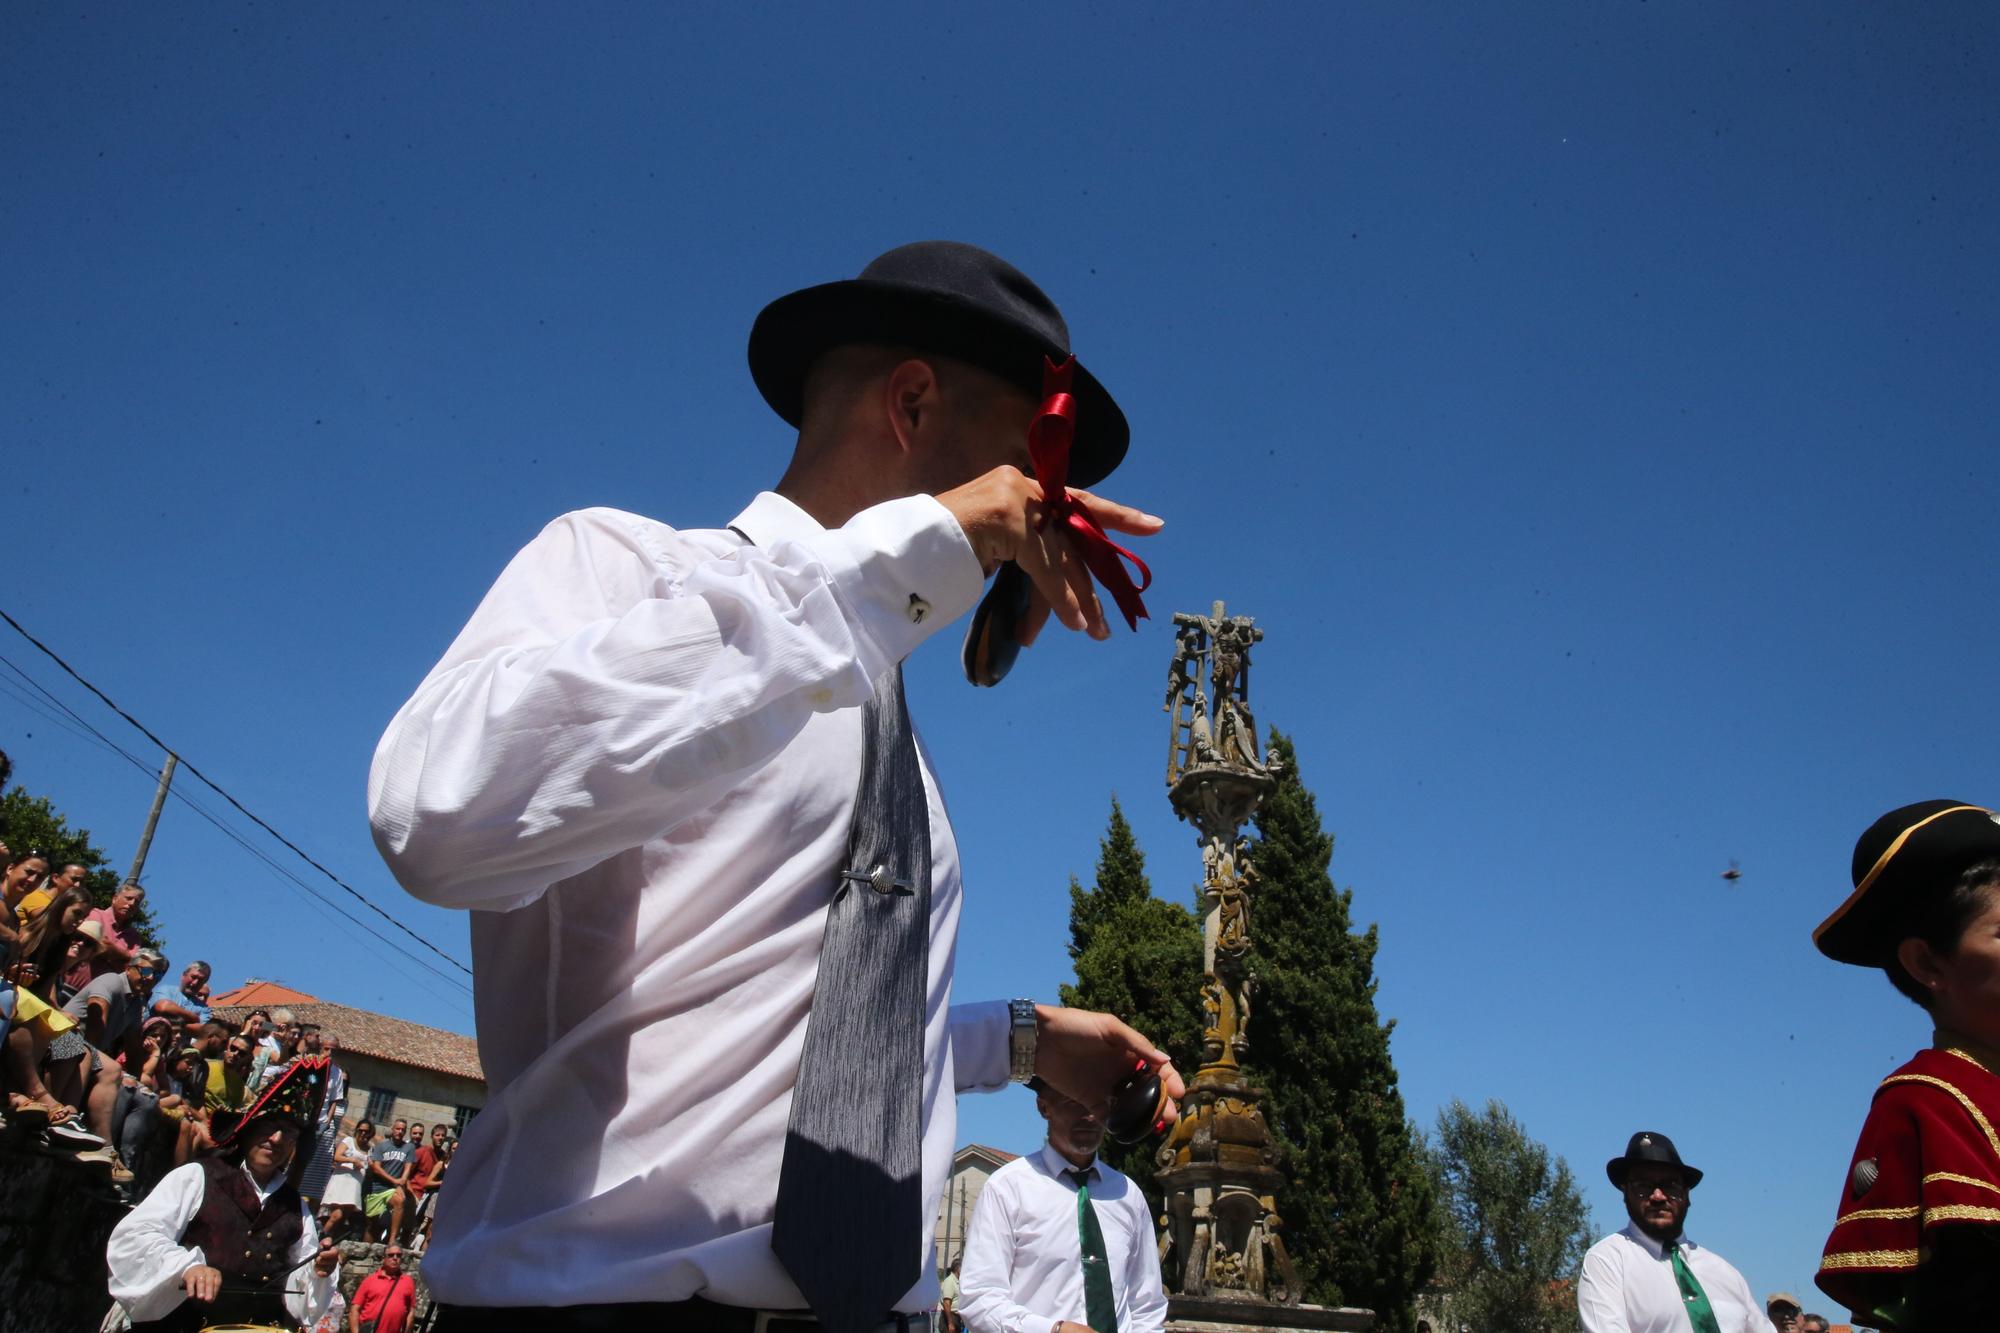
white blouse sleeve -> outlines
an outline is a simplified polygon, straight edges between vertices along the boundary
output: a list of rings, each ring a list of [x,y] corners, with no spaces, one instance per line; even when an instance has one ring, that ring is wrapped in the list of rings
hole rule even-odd
[[[330,1274],[320,1275],[313,1270],[318,1251],[318,1235],[312,1211],[301,1201],[302,1231],[288,1257],[294,1266],[285,1283],[285,1303],[287,1310],[298,1324],[311,1326],[326,1312],[338,1291],[340,1270],[338,1262]]]
[[[201,1247],[182,1247],[180,1237],[198,1213],[205,1195],[205,1175],[199,1162],[173,1169],[113,1230],[107,1248],[110,1294],[136,1323],[164,1318],[187,1298],[180,1280],[188,1268],[206,1263]]]
[[[785,746],[814,715],[863,704],[876,677],[976,601],[984,576],[951,512],[926,495],[874,506],[811,541],[742,547],[720,555],[616,510],[587,510],[557,519],[509,564],[447,654],[392,721],[374,755],[367,798],[376,844],[401,884],[415,896],[449,907],[506,909],[531,903],[550,885],[672,830]]]

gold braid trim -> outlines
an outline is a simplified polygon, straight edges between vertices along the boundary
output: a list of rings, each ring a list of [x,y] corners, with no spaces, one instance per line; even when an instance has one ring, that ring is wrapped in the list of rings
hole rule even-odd
[[[1841,1226],[1853,1222],[1868,1220],[1907,1220],[1917,1218],[1919,1211],[1917,1206],[1857,1210],[1837,1217],[1836,1226]]]
[[[1967,1095],[1946,1080],[1929,1075],[1913,1074],[1891,1075],[1883,1081],[1883,1087],[1899,1083],[1914,1083],[1930,1085],[1941,1089],[1957,1100],[1973,1119],[1987,1140],[1997,1163],[2000,1163],[2000,1138],[1987,1118]]]
[[[1887,1269],[1898,1270],[1915,1268],[1921,1260],[1921,1250],[1885,1250],[1830,1253],[1823,1256],[1820,1268],[1822,1272],[1852,1269]]]
[[[1925,1225],[1941,1221],[1967,1221],[2000,1222],[2000,1208],[1991,1208],[1968,1205],[1949,1205],[1924,1209],[1923,1220]]]
[[[1974,1187],[2000,1194],[2000,1186],[1990,1181],[1947,1172],[1937,1172],[1922,1177],[1922,1183],[1926,1185],[1942,1182],[1955,1183]]]

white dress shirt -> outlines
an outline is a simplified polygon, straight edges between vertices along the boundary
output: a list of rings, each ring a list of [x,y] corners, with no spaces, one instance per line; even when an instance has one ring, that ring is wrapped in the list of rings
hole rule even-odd
[[[369,806],[377,843],[400,882],[418,898],[471,910],[478,1037],[491,1099],[466,1130],[440,1203],[423,1273],[442,1301],[493,1306],[707,1299],[740,1307],[801,1308],[804,1301],[768,1246],[776,1185],[829,900],[845,849],[862,756],[861,708],[875,678],[973,605],[984,583],[980,564],[950,512],[922,495],[878,505],[829,531],[781,496],[764,493],[726,530],[682,530],[602,508],[559,517],[517,555],[381,740],[370,775]],[[953,831],[926,758],[933,875],[923,1090],[925,1230],[908,1238],[921,1277],[895,1308],[915,1313],[936,1305],[930,1227],[950,1164],[957,1090],[1001,1088],[1008,1079],[1006,1004],[948,1007],[962,888]]]
[[[168,1172],[145,1198],[115,1226],[108,1243],[109,1292],[135,1323],[162,1319],[188,1299],[181,1278],[188,1268],[209,1263],[200,1246],[182,1246],[181,1237],[200,1210],[207,1190],[203,1164],[194,1161]],[[284,1306],[298,1324],[313,1324],[338,1295],[339,1268],[324,1276],[313,1272],[319,1241],[312,1213],[301,1202],[302,1232],[287,1256],[295,1267],[285,1280]],[[261,1184],[245,1169],[244,1174],[262,1203],[285,1182],[285,1173],[276,1174],[268,1185]]]
[[[1686,1333],[1693,1327],[1669,1257],[1661,1243],[1641,1231],[1635,1223],[1595,1243],[1585,1255],[1578,1291],[1579,1312],[1585,1333]],[[1721,1333],[1776,1333],[1744,1278],[1727,1260],[1681,1236],[1682,1256],[1705,1294]]]
[[[1087,1324],[1077,1184],[1064,1174],[1073,1165],[1047,1144],[1041,1152],[1012,1161],[993,1174],[981,1192],[967,1231],[961,1271],[961,1291],[954,1307],[974,1333],[1050,1333],[1059,1320]],[[1155,1230],[1146,1197],[1128,1178],[1099,1161],[1092,1162],[1097,1174],[1090,1184],[1091,1201],[1102,1232],[1113,1289],[1119,1333],[1159,1333],[1167,1311]]]

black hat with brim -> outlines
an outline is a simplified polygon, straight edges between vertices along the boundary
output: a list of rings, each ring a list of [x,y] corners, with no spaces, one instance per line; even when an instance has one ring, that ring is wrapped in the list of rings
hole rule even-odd
[[[774,300],[756,318],[747,352],[752,375],[765,400],[785,422],[797,428],[803,419],[805,380],[816,360],[836,346],[858,343],[904,345],[957,358],[993,373],[1041,401],[1044,357],[1060,364],[1071,355],[1067,327],[1058,308],[1034,282],[1005,261],[977,247],[958,242],[930,241],[902,245],[870,262],[857,278],[807,288]],[[1073,369],[1072,393],[1078,405],[1068,484],[1084,488],[1103,480],[1127,453],[1130,429],[1125,415],[1101,383],[1079,362]]]
[[[1886,967],[1894,960],[1899,942],[1917,932],[1913,922],[1966,869],[1988,858],[2000,858],[2000,813],[1961,801],[1937,799],[1907,805],[1882,816],[1857,841],[1851,867],[1852,893],[1814,932],[1815,947],[1831,959],[1861,966]]]
[[[1671,1140],[1666,1135],[1643,1131],[1632,1135],[1624,1156],[1612,1158],[1607,1164],[1607,1174],[1612,1184],[1623,1191],[1630,1166],[1643,1163],[1651,1163],[1671,1166],[1682,1173],[1686,1188],[1692,1190],[1703,1178],[1703,1172],[1683,1162]]]

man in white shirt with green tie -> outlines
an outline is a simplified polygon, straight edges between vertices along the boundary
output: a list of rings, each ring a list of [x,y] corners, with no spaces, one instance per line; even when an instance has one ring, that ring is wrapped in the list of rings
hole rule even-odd
[[[1579,1316],[1585,1333],[1776,1333],[1742,1274],[1713,1251],[1690,1240],[1683,1230],[1691,1191],[1704,1174],[1683,1162],[1669,1137],[1644,1130],[1631,1137],[1625,1154],[1607,1162],[1607,1176],[1621,1192],[1631,1224],[1598,1242],[1586,1253],[1578,1289]]]
[[[1040,1084],[1037,1105],[1049,1128],[1042,1151],[1011,1161],[992,1176],[980,1194],[966,1238],[957,1310],[973,1333],[1160,1333],[1167,1311],[1155,1232],[1148,1203],[1133,1181],[1096,1158],[1105,1130],[1091,1110]]]

